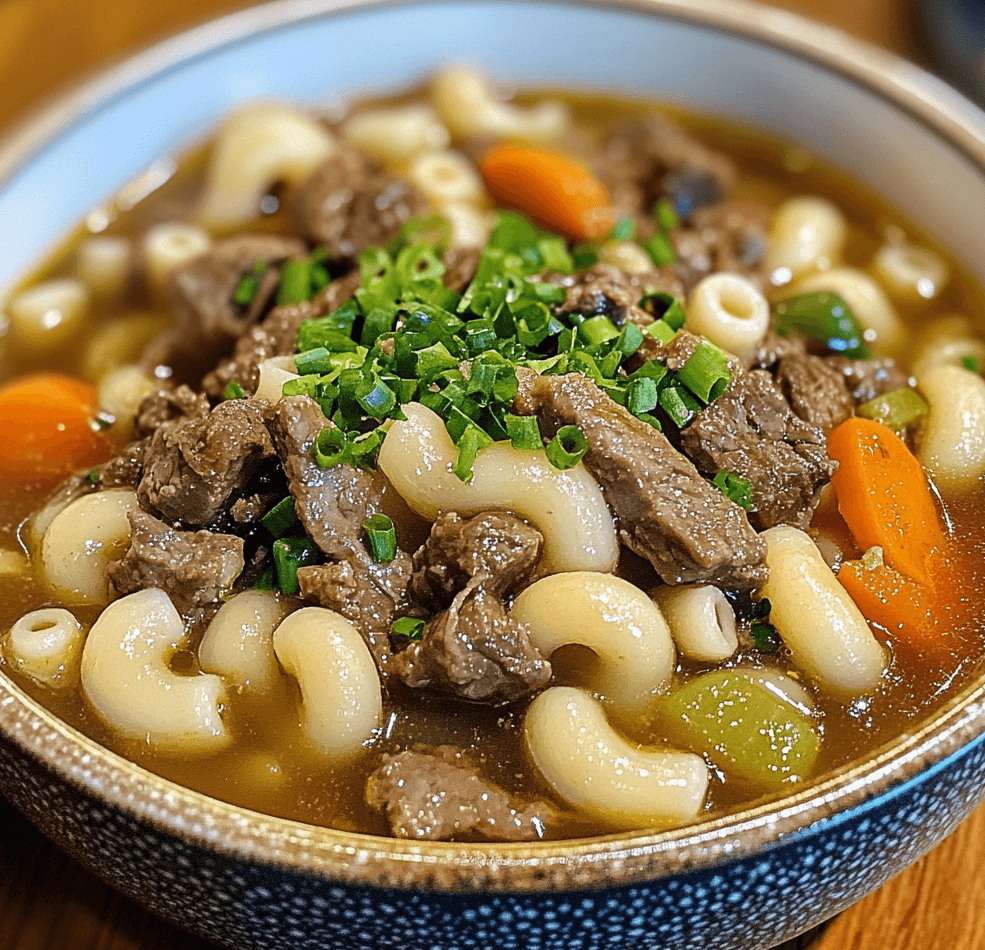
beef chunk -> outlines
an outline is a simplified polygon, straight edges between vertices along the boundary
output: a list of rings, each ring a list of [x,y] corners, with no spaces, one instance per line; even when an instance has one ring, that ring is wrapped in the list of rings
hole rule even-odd
[[[587,270],[560,281],[567,289],[567,295],[562,310],[568,312],[577,312],[589,315],[606,315],[619,325],[630,320],[642,326],[652,322],[652,317],[638,306],[645,294],[660,291],[679,297],[683,295],[682,286],[670,269],[655,269],[643,275],[629,275],[610,264],[597,263]]]
[[[309,302],[275,307],[261,323],[252,327],[237,340],[232,356],[220,362],[202,381],[203,390],[214,398],[219,398],[230,381],[236,380],[248,394],[255,393],[258,384],[260,363],[272,357],[295,354],[299,328],[305,320],[331,313],[350,298],[360,282],[359,271],[353,271],[333,281]]]
[[[409,612],[406,591],[411,571],[410,557],[400,550],[390,564],[376,564],[364,546],[363,520],[381,511],[383,495],[380,476],[345,464],[323,470],[310,453],[317,434],[329,424],[317,403],[306,396],[283,398],[278,404],[269,427],[295,500],[296,513],[312,539],[327,556],[337,563],[304,567],[297,572],[303,598],[343,614],[364,636],[382,672],[390,657],[390,628],[394,619]]]
[[[152,435],[162,424],[183,418],[202,419],[209,415],[210,407],[208,400],[204,395],[195,393],[191,388],[183,384],[174,389],[161,389],[149,394],[141,403],[135,418],[135,431],[138,438]]]
[[[530,642],[527,627],[508,616],[501,600],[478,583],[471,583],[453,599],[450,607],[431,620],[426,627],[421,641],[413,643],[393,658],[392,671],[409,686],[451,694],[470,701],[494,704],[512,702],[545,686],[550,678],[551,666]]]
[[[431,610],[440,610],[448,607],[457,594],[473,579],[479,579],[488,591],[502,598],[511,596],[529,581],[540,556],[543,540],[541,533],[513,514],[502,512],[487,512],[465,520],[454,512],[440,514],[433,526],[428,540],[415,555],[413,560],[414,572],[410,582],[410,594],[414,601]]]
[[[480,777],[462,753],[447,745],[429,752],[415,750],[384,756],[383,763],[368,780],[365,798],[370,807],[384,812],[396,837],[424,840],[442,840],[483,838],[490,840],[528,840],[540,838],[551,809],[546,803],[537,802],[521,806],[515,805],[503,791]]]
[[[824,432],[793,415],[788,403],[768,372],[758,369],[745,372],[736,367],[729,389],[696,417],[680,434],[682,451],[709,477],[725,470],[748,480],[752,489],[753,509],[750,519],[760,530],[782,523],[806,528],[817,504],[819,492],[829,480],[836,466],[827,456]]]
[[[797,417],[826,433],[852,415],[855,405],[842,374],[825,359],[808,353],[803,341],[795,337],[781,337],[770,330],[754,356],[753,365],[771,371],[778,386]]]
[[[701,476],[690,461],[673,448],[664,435],[614,402],[589,380],[578,374],[539,376],[521,370],[516,409],[523,414],[537,413],[544,436],[551,437],[564,425],[578,425],[588,438],[590,448],[583,461],[602,487],[608,503],[618,518],[620,538],[631,550],[650,561],[665,583],[712,583],[725,588],[746,590],[759,588],[766,580],[766,546],[751,528],[744,512]]]
[[[235,303],[232,298],[243,275],[251,271],[259,260],[270,266],[278,265],[288,259],[305,253],[305,246],[299,240],[273,235],[256,234],[238,236],[221,241],[208,251],[173,269],[169,275],[169,293],[177,309],[177,324],[171,341],[177,353],[194,356],[226,347],[258,318],[267,300],[258,295],[250,306],[245,308]],[[268,282],[268,297],[273,288]]]
[[[146,451],[144,473],[138,488],[138,497],[143,508],[161,513],[169,522],[192,526],[203,526],[214,520],[232,499],[244,493],[246,486],[262,461],[272,456],[274,449],[264,421],[264,403],[252,400],[236,399],[221,403],[206,417],[183,417],[164,423],[157,428]]]
[[[364,247],[385,244],[409,218],[426,213],[426,199],[409,181],[379,169],[354,150],[344,148],[320,166],[298,188],[291,203],[300,230],[311,241],[325,247],[331,260],[353,262]]]
[[[95,470],[95,477],[89,476],[89,480],[94,482],[96,487],[103,489],[122,487],[135,487],[139,484],[143,471],[146,452],[150,442],[149,437],[128,443],[119,454]]]
[[[768,227],[770,212],[766,204],[750,201],[729,201],[700,209],[680,228],[671,233],[677,256],[674,270],[688,293],[704,277],[710,274],[725,271],[740,274],[762,287],[766,279],[765,260],[768,247]]]
[[[856,404],[860,404],[892,391],[909,386],[909,379],[892,358],[886,357],[867,360],[851,360],[841,356],[830,356],[825,358],[827,363],[842,375]]]
[[[497,703],[512,702],[546,685],[552,671],[549,662],[531,645],[527,628],[508,616],[502,601],[529,580],[539,558],[543,540],[541,533],[510,513],[487,512],[465,520],[453,512],[439,516],[429,538],[414,557],[414,571],[410,585],[411,597],[425,608],[442,611],[427,624],[420,641],[412,643],[394,658],[392,669],[407,685],[451,694],[474,702]]]
[[[123,558],[110,564],[108,572],[110,579],[118,593],[122,595],[148,588],[158,588],[167,592],[179,613],[186,614],[216,604],[229,589],[244,568],[243,541],[238,537],[216,533],[205,530],[194,532],[176,530],[143,511],[133,510],[128,515],[132,529],[130,545]]]

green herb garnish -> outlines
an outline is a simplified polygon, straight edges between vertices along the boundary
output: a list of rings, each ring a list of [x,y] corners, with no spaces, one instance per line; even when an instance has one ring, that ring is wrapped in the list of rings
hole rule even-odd
[[[404,636],[413,641],[421,641],[426,624],[423,619],[408,617],[404,617],[394,621],[391,625],[391,632],[394,634]]]
[[[713,478],[712,483],[727,497],[746,511],[751,511],[753,502],[751,486],[748,480],[727,471],[721,471]]]
[[[233,379],[228,382],[223,391],[223,397],[226,399],[239,399],[246,398],[245,390],[237,380]]]
[[[851,309],[839,295],[826,291],[794,296],[780,302],[773,307],[774,328],[779,335],[785,336],[795,332],[824,343],[829,350],[851,359],[868,359],[873,356],[863,337],[863,328]]]
[[[272,549],[277,586],[286,594],[298,594],[300,589],[297,576],[298,568],[302,566],[319,563],[322,559],[321,553],[310,539],[303,537],[301,538],[285,538],[275,541]]]
[[[389,563],[393,561],[397,553],[395,528],[391,519],[383,514],[376,514],[364,520],[362,525],[367,534],[372,558],[378,563]]]

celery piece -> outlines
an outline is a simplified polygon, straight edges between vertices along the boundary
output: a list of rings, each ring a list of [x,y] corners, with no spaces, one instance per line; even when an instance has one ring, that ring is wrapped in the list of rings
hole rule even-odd
[[[820,748],[820,739],[814,722],[742,670],[720,670],[701,675],[673,692],[661,705],[660,722],[669,741],[687,750],[704,754],[725,773],[726,781],[752,785],[765,793],[802,780],[811,774]]]

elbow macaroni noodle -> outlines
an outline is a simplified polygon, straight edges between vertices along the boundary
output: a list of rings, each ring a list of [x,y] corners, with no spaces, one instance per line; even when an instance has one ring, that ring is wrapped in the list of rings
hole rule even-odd
[[[454,511],[467,516],[490,510],[509,510],[531,521],[544,535],[543,569],[548,572],[573,571],[612,571],[617,563],[618,547],[614,523],[598,485],[581,463],[564,472],[553,469],[542,450],[520,452],[507,443],[496,443],[483,450],[476,459],[472,481],[464,484],[452,471],[458,452],[438,414],[414,402],[402,407],[407,420],[395,422],[386,435],[379,456],[379,467],[400,495],[414,511],[433,522],[441,511]]]
[[[769,305],[763,294],[748,280],[736,274],[718,273],[704,278],[694,289],[688,302],[686,324],[688,330],[703,336],[723,349],[740,357],[751,355],[762,341],[769,327]]]
[[[721,589],[710,585],[698,586],[663,586],[652,592],[666,619],[674,642],[681,653],[689,659],[712,662],[720,662],[732,656],[738,648],[738,640],[733,609]]]
[[[14,668],[36,682],[53,689],[71,689],[79,683],[81,658],[86,632],[73,614],[64,608],[49,607],[29,612],[16,622],[3,642],[3,655]]]
[[[7,305],[9,332],[14,343],[23,350],[35,356],[51,352],[65,346],[79,336],[84,328],[90,305],[90,294],[85,284],[74,278],[59,278],[37,285],[14,296]]]
[[[841,211],[827,199],[810,196],[800,196],[788,200],[781,206],[774,219],[771,230],[769,251],[767,257],[767,267],[775,284],[784,284],[812,270],[824,270],[834,267],[839,261],[847,235],[847,224]]]

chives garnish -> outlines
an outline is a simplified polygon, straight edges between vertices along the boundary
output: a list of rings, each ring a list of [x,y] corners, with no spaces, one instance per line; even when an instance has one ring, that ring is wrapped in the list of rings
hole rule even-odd
[[[672,202],[666,199],[660,199],[656,204],[653,212],[654,222],[659,231],[665,234],[679,226],[680,222],[678,216],[675,211]]]
[[[262,516],[261,523],[274,538],[282,538],[298,521],[293,497],[289,495]]]
[[[578,329],[579,334],[591,345],[596,346],[614,339],[618,338],[620,331],[608,316],[597,316],[588,319],[579,324]]]
[[[96,486],[99,480],[99,472],[96,468],[87,473],[86,477],[86,481],[88,485],[93,487]]]
[[[780,644],[780,639],[777,631],[771,624],[760,621],[756,621],[751,624],[751,636],[754,644],[758,649],[769,652],[778,648]]]
[[[294,305],[308,300],[312,295],[311,263],[310,259],[294,259],[288,261],[281,267],[277,301],[278,305]]]
[[[685,388],[671,384],[664,387],[660,392],[659,401],[660,406],[678,428],[683,428],[690,424],[702,407],[692,395]]]
[[[658,400],[658,391],[656,383],[652,378],[643,377],[630,382],[627,392],[627,407],[631,413],[638,416],[642,413],[648,413],[656,408]]]
[[[927,413],[929,409],[926,403],[914,390],[904,387],[877,397],[858,406],[857,411],[858,415],[878,421],[894,430],[900,430]]]
[[[746,511],[752,510],[752,493],[750,483],[744,478],[723,470],[715,476],[712,482],[721,492]]]
[[[318,549],[310,539],[303,537],[301,538],[283,538],[273,542],[273,552],[274,568],[278,586],[285,594],[296,594],[300,591],[297,574],[299,567],[317,563],[322,559]]]
[[[773,309],[775,331],[783,336],[796,332],[824,343],[829,350],[851,359],[869,359],[873,355],[864,341],[862,327],[852,311],[839,295],[826,291],[799,295],[779,302]]]
[[[543,448],[543,442],[536,417],[532,416],[518,416],[510,414],[506,416],[506,426],[512,446],[519,450],[535,450]]]
[[[563,426],[545,448],[548,460],[553,467],[561,472],[567,470],[577,465],[589,449],[589,443],[587,437],[576,425]]]
[[[242,276],[233,294],[232,300],[235,304],[245,307],[252,304],[259,290],[260,284],[266,270],[266,264],[263,260],[258,258],[252,269]]]
[[[329,468],[350,460],[346,451],[347,447],[345,436],[341,430],[337,428],[326,427],[320,431],[315,440],[312,451],[319,466],[323,468]]]
[[[378,419],[383,419],[389,416],[390,412],[396,407],[396,396],[392,390],[381,381],[377,380],[374,385],[367,381],[364,386],[371,386],[369,390],[356,395],[356,400],[368,416]]]
[[[979,357],[971,355],[966,355],[961,357],[961,366],[965,369],[977,374],[981,374],[982,370],[982,363]]]
[[[640,307],[659,320],[663,320],[675,333],[684,327],[685,320],[685,314],[682,304],[673,296],[664,292],[657,292],[644,296],[640,303]]]
[[[643,246],[657,267],[667,266],[676,263],[676,252],[670,240],[666,235],[657,233],[653,235],[644,242]]]
[[[275,569],[271,566],[260,576],[254,585],[254,590],[265,592],[274,592],[277,588]]]
[[[404,617],[394,621],[391,625],[391,632],[394,634],[404,636],[413,641],[421,641],[426,624],[423,619],[408,617]]]
[[[390,563],[395,559],[397,549],[396,544],[395,530],[392,520],[384,514],[376,514],[364,520],[362,525],[367,534],[372,558],[378,563]]]
[[[731,374],[723,351],[712,343],[702,340],[693,353],[678,372],[677,379],[704,403],[710,403],[725,391],[731,381]]]
[[[659,319],[648,325],[646,331],[647,335],[664,345],[668,344],[676,337],[676,332],[664,319]]]
[[[610,235],[610,239],[619,243],[630,241],[635,237],[636,229],[636,223],[633,218],[629,217],[620,220],[612,229]]]
[[[223,395],[225,399],[237,399],[246,398],[246,394],[242,386],[237,380],[234,379],[229,381],[223,391]]]
[[[457,443],[459,454],[453,470],[455,475],[464,482],[472,481],[474,463],[479,451],[493,441],[486,433],[473,424],[468,424]]]

